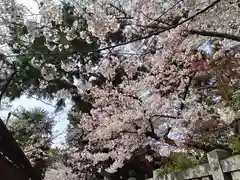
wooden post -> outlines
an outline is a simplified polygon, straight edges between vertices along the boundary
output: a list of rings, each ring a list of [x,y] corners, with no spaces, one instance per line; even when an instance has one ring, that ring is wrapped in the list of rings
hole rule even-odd
[[[229,154],[225,151],[221,150],[217,150],[217,149],[207,154],[207,155],[209,163],[212,173],[213,180],[226,180],[220,164],[220,160],[229,156]]]

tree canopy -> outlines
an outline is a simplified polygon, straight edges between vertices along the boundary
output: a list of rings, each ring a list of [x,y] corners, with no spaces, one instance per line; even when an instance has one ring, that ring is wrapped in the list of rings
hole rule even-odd
[[[7,48],[2,48],[1,56],[1,98],[11,101],[24,95],[32,96],[46,100],[57,100],[56,111],[61,111],[69,99],[73,105],[68,114],[69,125],[67,131],[66,140],[67,144],[65,154],[68,160],[54,165],[47,170],[47,179],[51,179],[51,174],[58,173],[53,169],[58,166],[62,179],[100,179],[104,177],[109,179],[148,178],[152,170],[157,168],[156,161],[164,162],[173,152],[187,152],[196,151],[202,153],[210,151],[216,148],[222,148],[230,151],[229,142],[230,134],[234,135],[238,133],[240,73],[239,44],[234,43],[239,40],[239,2],[230,0],[225,1],[221,0],[183,0],[175,1],[152,0],[146,1],[142,0],[130,1],[119,0],[73,1],[45,1],[38,2],[39,11],[35,20],[27,18],[28,8],[20,5],[13,0],[9,2],[1,0],[2,6],[0,10],[5,15],[1,18],[1,22],[6,31],[1,33],[1,40]],[[45,145],[49,148],[52,124],[41,110],[33,111],[24,110],[20,112],[18,120],[14,122],[13,127],[18,129],[14,135],[23,147],[29,143],[29,138],[36,133],[39,121],[41,134],[49,140]],[[26,124],[34,124],[34,128],[28,128],[21,132],[21,126]]]

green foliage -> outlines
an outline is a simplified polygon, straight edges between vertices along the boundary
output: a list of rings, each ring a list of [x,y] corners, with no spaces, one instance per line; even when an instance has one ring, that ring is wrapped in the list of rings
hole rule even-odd
[[[56,158],[56,152],[51,151],[51,147],[53,138],[52,130],[54,123],[53,119],[49,115],[46,111],[40,108],[36,108],[28,110],[22,108],[18,110],[14,113],[14,117],[9,119],[9,125],[8,127],[11,132],[13,136],[24,151],[29,160],[31,161],[36,172],[41,178],[43,178],[45,170]]]
[[[211,96],[207,96],[205,99],[205,102],[208,106],[213,105],[213,100]]]
[[[232,109],[236,109],[236,110],[240,108],[240,93],[239,92],[234,94],[233,94],[232,98],[230,102],[230,106],[234,108]]]
[[[238,135],[236,136],[232,136],[232,138],[230,140],[229,146],[233,151],[234,154],[240,154],[240,136]]]
[[[50,147],[51,143],[52,129],[54,124],[52,119],[48,117],[48,115],[46,111],[42,109],[38,108],[34,108],[36,109],[25,110],[27,109],[20,109],[16,114],[17,118],[11,119],[10,120],[9,128],[17,142],[19,143],[21,147],[25,147],[31,143],[32,141],[32,137],[36,137],[38,141],[39,139],[47,137],[49,139],[48,140],[45,145],[49,147]]]
[[[64,160],[64,153],[65,153],[64,149],[61,149],[57,147],[53,148],[51,148],[48,150],[48,154],[50,158],[50,160],[49,164],[52,164],[56,162],[64,162],[65,158]]]
[[[161,168],[157,170],[158,174],[158,176],[162,176],[170,173],[182,171],[189,168],[193,167],[200,164],[204,163],[205,159],[203,158],[199,159],[195,156],[185,153],[171,153],[169,161]]]

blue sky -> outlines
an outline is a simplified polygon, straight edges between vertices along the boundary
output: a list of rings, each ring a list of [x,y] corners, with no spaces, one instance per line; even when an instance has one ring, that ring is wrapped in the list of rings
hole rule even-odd
[[[54,113],[55,108],[52,106],[44,103],[39,100],[33,99],[34,98],[29,98],[25,96],[20,97],[22,98],[16,100],[11,103],[12,107],[5,110],[0,111],[0,115],[3,119],[7,117],[8,112],[14,112],[14,109],[21,107],[23,107],[27,109],[31,109],[35,107],[41,108],[46,110],[51,114],[49,115],[53,116],[55,121],[56,121],[56,125],[54,129],[55,134],[61,134],[59,137],[54,140],[54,146],[59,145],[64,142],[65,130],[68,124],[67,115],[68,109],[69,111],[70,106],[67,106],[64,110],[59,113]]]

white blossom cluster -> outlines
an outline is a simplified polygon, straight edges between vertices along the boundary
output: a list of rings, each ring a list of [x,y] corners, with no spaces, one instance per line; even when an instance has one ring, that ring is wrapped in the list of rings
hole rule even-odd
[[[88,30],[93,33],[94,36],[101,38],[99,39],[104,39],[107,33],[110,32],[116,32],[119,28],[120,25],[115,17],[106,13],[105,8],[108,8],[108,5],[112,2],[110,1],[102,0],[98,0],[87,8],[88,13],[94,14],[90,17],[87,17],[88,23]]]
[[[67,167],[62,163],[56,163],[51,166],[53,167],[48,168],[45,174],[45,176],[44,180],[63,179],[61,180],[76,180],[78,179],[77,175],[73,174],[71,168]]]

